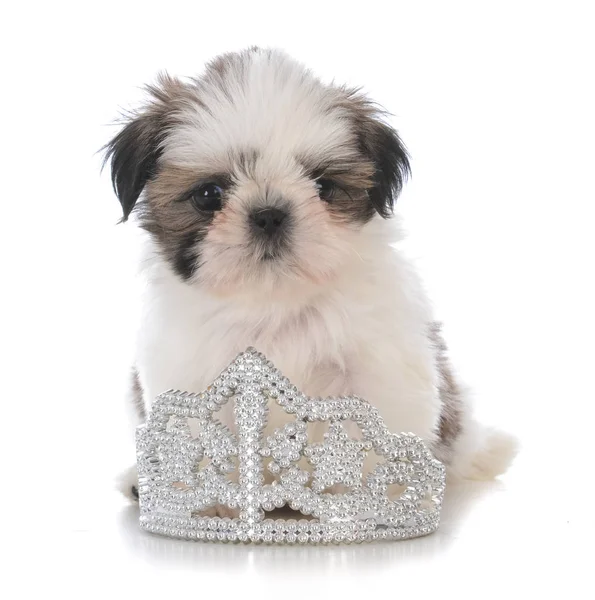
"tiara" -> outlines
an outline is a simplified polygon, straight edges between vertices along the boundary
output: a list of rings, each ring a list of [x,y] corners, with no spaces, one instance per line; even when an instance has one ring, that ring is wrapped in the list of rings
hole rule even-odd
[[[397,435],[388,431],[376,408],[358,397],[311,398],[303,394],[260,353],[251,348],[239,355],[204,392],[197,394],[170,390],[157,397],[146,423],[137,428],[136,437],[139,483],[140,525],[146,531],[175,538],[195,540],[279,543],[335,543],[411,538],[425,535],[437,530],[445,486],[445,469],[419,437],[408,433]],[[272,402],[277,404],[289,421],[268,435],[264,432]],[[235,432],[217,420],[217,412],[228,403],[233,403]],[[206,517],[204,512],[218,504],[240,512],[237,518]],[[281,506],[300,512],[301,519],[271,518]],[[329,428],[317,442],[309,441],[308,428],[317,424]],[[379,461],[364,475],[364,459],[372,451]],[[395,499],[389,494],[389,487],[397,485],[402,492]]]

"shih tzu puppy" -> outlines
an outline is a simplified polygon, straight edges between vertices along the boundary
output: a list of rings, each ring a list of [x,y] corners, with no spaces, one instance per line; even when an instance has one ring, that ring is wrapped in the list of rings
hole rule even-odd
[[[480,426],[472,417],[470,404],[452,371],[440,331],[415,271],[394,246],[401,236],[391,217],[396,199],[410,170],[407,152],[397,132],[388,125],[376,105],[356,90],[325,84],[283,52],[254,48],[214,59],[199,78],[184,81],[163,74],[149,90],[150,99],[108,144],[106,155],[125,221],[132,213],[146,234],[145,274],[147,282],[131,390],[140,423],[145,417],[154,397],[170,388],[201,392],[245,348],[252,345],[265,354],[293,383],[309,396],[359,395],[377,407],[391,431],[412,431],[426,440],[454,478],[488,479],[505,471],[515,452],[515,441],[510,436]],[[122,479],[125,493],[136,494],[134,468]],[[223,407],[219,418],[233,429],[232,408]]]

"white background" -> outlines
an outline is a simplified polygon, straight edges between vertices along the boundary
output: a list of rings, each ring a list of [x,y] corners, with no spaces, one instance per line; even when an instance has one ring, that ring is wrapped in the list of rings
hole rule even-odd
[[[587,597],[593,556],[581,545],[593,535],[594,326],[593,307],[595,116],[593,19],[591,2],[281,2],[147,2],[36,2],[5,5],[1,21],[1,258],[2,508],[3,572],[0,586],[16,586],[2,597],[141,597],[141,593],[195,596],[257,594],[266,597],[396,595],[414,591],[418,597],[543,597],[543,591]],[[113,490],[113,476],[134,459],[124,419],[123,397],[137,309],[136,241],[132,225],[116,225],[121,213],[97,151],[113,134],[117,111],[135,106],[142,97],[140,87],[163,68],[179,75],[195,75],[214,54],[253,44],[282,47],[326,78],[361,86],[390,111],[412,155],[413,176],[397,205],[410,234],[407,248],[422,270],[461,372],[475,392],[481,418],[517,434],[524,447],[514,467],[500,482],[450,490],[441,530],[426,539],[399,543],[337,548],[280,548],[203,545],[163,540],[140,533],[134,513]]]

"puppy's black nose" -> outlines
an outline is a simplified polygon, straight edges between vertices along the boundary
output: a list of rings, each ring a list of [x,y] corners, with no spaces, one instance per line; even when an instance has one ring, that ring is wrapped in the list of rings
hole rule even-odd
[[[281,228],[287,216],[286,212],[277,208],[268,208],[254,211],[250,217],[255,228],[269,236],[275,235]]]

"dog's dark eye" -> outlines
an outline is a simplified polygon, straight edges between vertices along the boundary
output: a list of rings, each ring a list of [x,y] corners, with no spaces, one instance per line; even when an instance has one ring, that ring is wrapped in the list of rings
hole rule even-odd
[[[222,209],[222,197],[223,191],[221,187],[214,183],[206,183],[197,188],[192,194],[190,198],[192,203],[198,210],[207,211],[217,211]]]
[[[329,201],[332,199],[336,190],[336,185],[332,180],[321,178],[316,181],[316,185],[318,192],[319,196],[322,200]]]

